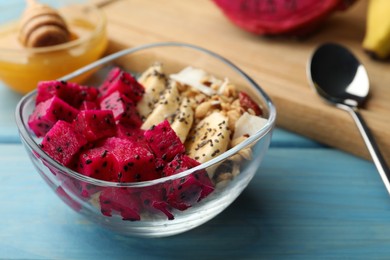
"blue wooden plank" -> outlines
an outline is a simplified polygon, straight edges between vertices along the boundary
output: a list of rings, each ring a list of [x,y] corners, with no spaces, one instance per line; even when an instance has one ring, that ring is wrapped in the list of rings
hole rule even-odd
[[[297,134],[280,128],[276,128],[274,131],[272,138],[271,147],[290,147],[311,148],[327,148],[327,146],[319,143],[306,137]]]
[[[158,239],[144,239],[123,237],[97,227],[65,206],[49,189],[32,167],[20,144],[0,145],[0,196],[2,200],[0,210],[0,258],[47,259],[82,259],[135,258],[150,259],[171,258],[175,257],[192,259],[205,258],[273,258],[277,257],[294,258],[304,257],[309,258],[387,258],[390,254],[390,203],[389,198],[372,163],[332,149],[308,148],[303,149],[291,148],[271,148],[257,174],[243,194],[225,211],[217,217],[204,225],[189,232],[173,237]]]
[[[0,80],[0,143],[10,143],[19,142],[18,132],[15,121],[15,109],[18,102],[21,98],[21,95],[17,94],[5,87],[5,86]]]

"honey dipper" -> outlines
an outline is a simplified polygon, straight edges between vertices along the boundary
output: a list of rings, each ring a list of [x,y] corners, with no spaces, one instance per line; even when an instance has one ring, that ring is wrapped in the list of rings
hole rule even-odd
[[[19,33],[19,41],[26,47],[42,47],[55,45],[64,43],[70,40],[70,33],[67,25],[65,21],[56,10],[47,5],[39,3],[34,0],[26,0],[27,6],[21,18]]]

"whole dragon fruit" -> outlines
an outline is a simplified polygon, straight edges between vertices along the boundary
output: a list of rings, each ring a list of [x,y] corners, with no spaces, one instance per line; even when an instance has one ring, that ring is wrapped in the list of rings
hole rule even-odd
[[[267,0],[212,0],[233,23],[245,30],[256,34],[267,35],[281,35],[279,34],[302,36],[314,31],[320,24],[334,12],[338,10],[345,10],[357,0]]]

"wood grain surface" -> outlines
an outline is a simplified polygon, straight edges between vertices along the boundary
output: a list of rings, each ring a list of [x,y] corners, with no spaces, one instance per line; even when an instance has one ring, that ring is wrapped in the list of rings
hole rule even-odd
[[[349,114],[331,106],[320,99],[309,86],[306,75],[307,62],[313,51],[319,44],[330,41],[344,44],[354,52],[367,68],[371,82],[370,98],[362,110],[362,114],[377,140],[382,151],[390,165],[390,62],[373,61],[364,51],[361,46],[365,31],[367,0],[360,0],[346,12],[333,14],[318,31],[304,39],[297,39],[278,37],[269,38],[251,34],[240,29],[227,20],[219,9],[209,0],[190,1],[186,0],[120,0],[102,7],[108,18],[108,33],[111,42],[109,52],[114,52],[121,49],[147,43],[163,41],[180,41],[205,47],[224,56],[239,66],[257,81],[269,94],[277,106],[278,114],[277,126],[298,133],[333,147],[341,149],[364,158],[370,158],[367,150],[358,130]]]

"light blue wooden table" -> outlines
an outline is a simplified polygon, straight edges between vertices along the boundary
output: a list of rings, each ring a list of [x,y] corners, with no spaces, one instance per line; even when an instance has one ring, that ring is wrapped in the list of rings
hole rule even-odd
[[[13,114],[16,103],[21,97],[0,86],[0,259],[164,259],[168,258],[189,259],[210,259],[309,258],[350,258],[355,259],[390,258],[390,200],[372,163],[324,146],[280,129],[276,129],[270,149],[252,182],[238,199],[225,211],[214,219],[200,227],[186,233],[172,237],[156,239],[144,239],[123,237],[97,227],[71,210],[56,197],[33,168],[19,140]]]

